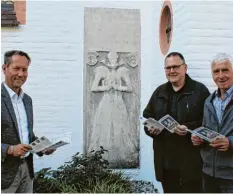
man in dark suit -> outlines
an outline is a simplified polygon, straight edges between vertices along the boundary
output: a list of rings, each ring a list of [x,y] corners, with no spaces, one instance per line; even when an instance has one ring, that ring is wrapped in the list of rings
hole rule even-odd
[[[13,50],[5,53],[4,58],[4,62],[2,69],[5,75],[5,81],[1,87],[1,188],[2,193],[13,193],[17,192],[22,193],[33,193],[33,179],[34,175],[33,166],[33,155],[28,152],[31,148],[29,144],[36,139],[36,137],[33,132],[33,115],[32,98],[22,91],[21,87],[27,79],[28,75],[28,69],[31,59],[26,52]],[[40,156],[51,154],[55,150],[47,150],[37,154]]]

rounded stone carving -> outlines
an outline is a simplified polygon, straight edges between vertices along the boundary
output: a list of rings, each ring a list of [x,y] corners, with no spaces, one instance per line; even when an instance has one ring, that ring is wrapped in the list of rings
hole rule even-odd
[[[126,62],[129,66],[134,67],[136,67],[138,64],[138,57],[137,53],[129,53],[126,57]]]
[[[97,65],[96,64],[98,61],[97,57],[99,56],[97,52],[88,52],[87,60],[87,64],[91,66]]]

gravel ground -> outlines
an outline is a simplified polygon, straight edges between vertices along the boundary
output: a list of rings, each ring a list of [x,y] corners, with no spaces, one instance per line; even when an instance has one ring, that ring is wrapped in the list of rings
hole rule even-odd
[[[158,193],[158,191],[154,186],[152,182],[146,181],[132,181],[132,189],[134,193]]]

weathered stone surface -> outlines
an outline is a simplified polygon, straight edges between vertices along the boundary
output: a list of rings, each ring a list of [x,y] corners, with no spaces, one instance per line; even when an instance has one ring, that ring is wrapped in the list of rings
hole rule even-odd
[[[85,8],[84,65],[84,118],[85,122],[84,127],[84,149],[86,153],[96,149],[102,146],[109,151],[105,157],[110,162],[110,166],[114,168],[134,168],[139,166],[139,133],[140,95],[140,14],[139,10],[99,8]]]

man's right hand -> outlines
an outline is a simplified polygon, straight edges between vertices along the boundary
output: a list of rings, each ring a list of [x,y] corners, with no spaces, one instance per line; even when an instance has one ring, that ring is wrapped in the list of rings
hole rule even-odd
[[[202,140],[199,136],[192,134],[191,139],[192,142],[194,146],[198,146],[202,144],[204,142],[203,139]]]
[[[153,129],[149,128],[151,129],[148,128],[149,133],[152,135],[157,135],[161,133],[161,130],[160,130],[156,128],[151,128]]]
[[[18,157],[23,156],[30,150],[32,149],[31,146],[30,146],[26,144],[17,144],[19,145],[14,145],[14,147],[12,150],[9,146],[8,150],[8,154],[11,155]],[[13,153],[12,151],[13,149]]]

